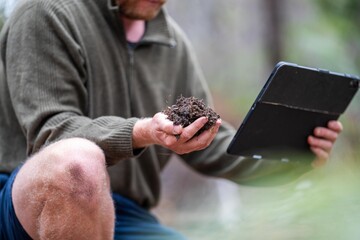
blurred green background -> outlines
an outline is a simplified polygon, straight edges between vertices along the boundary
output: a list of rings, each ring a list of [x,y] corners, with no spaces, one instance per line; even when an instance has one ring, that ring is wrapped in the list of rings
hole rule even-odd
[[[190,0],[169,0],[165,8],[184,30],[192,42],[214,97],[215,108],[225,120],[238,127],[275,64],[280,61],[287,61],[307,66],[327,69],[336,72],[360,75],[360,0],[251,0]],[[358,227],[360,216],[359,158],[360,154],[360,95],[358,93],[341,119],[345,130],[336,143],[329,164],[304,176],[296,181],[283,186],[268,188],[254,188],[236,185],[228,181],[200,176],[175,158],[163,174],[163,195],[159,206],[154,211],[163,223],[175,228],[183,233],[190,239],[208,240],[217,239],[360,239],[360,231]],[[0,21],[1,25],[12,8],[12,3],[17,0],[0,0],[1,17]]]
[[[208,0],[176,1],[168,1],[167,7],[168,11],[188,35],[193,44],[201,65],[214,95],[215,107],[222,117],[236,127],[238,127],[270,73],[275,64],[280,61],[287,61],[310,67],[322,68],[341,73],[360,75],[360,0],[250,0]],[[360,140],[360,94],[357,94],[341,119],[345,129],[336,143],[329,164],[321,169],[316,170],[285,186],[270,188],[254,188],[235,185],[225,180],[210,179],[202,177],[190,170],[180,162],[176,162],[165,171],[162,202],[155,212],[168,224],[182,231],[191,239],[360,239],[360,231],[357,225],[360,219],[360,178],[359,174]],[[179,175],[177,181],[173,180],[175,173]]]

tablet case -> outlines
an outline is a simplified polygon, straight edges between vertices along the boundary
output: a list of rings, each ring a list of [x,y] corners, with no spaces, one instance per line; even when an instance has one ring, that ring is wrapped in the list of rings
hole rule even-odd
[[[337,120],[340,116],[344,112],[359,88],[359,78],[348,74],[341,74],[319,69],[305,67],[286,62],[280,62],[275,67],[272,73],[259,94],[238,130],[228,148],[227,152],[231,154],[258,159],[275,159],[284,161],[307,160],[313,159],[314,157],[307,143],[307,137],[312,134],[315,126],[326,126],[329,120]]]

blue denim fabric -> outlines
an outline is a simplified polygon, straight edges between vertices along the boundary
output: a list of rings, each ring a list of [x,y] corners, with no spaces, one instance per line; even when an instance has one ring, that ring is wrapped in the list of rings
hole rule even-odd
[[[0,240],[31,240],[30,236],[26,232],[21,225],[16,216],[15,213],[12,201],[12,196],[11,194],[12,190],[12,186],[17,173],[20,168],[15,169],[11,175],[5,174],[0,173]]]
[[[158,220],[148,211],[144,209],[137,204],[131,200],[124,197],[118,194],[113,194],[113,198],[115,206],[116,216],[115,231],[115,235],[114,239],[119,240],[182,240],[186,240],[186,238],[180,234],[173,230],[160,224]]]

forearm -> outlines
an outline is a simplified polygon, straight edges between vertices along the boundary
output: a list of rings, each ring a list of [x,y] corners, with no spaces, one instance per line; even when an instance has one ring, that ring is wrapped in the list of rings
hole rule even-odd
[[[80,137],[92,141],[102,148],[106,157],[107,164],[112,165],[123,159],[134,157],[134,152],[132,146],[132,130],[137,118],[128,118],[128,119],[112,116],[106,116],[94,119],[68,112],[63,112],[53,116],[44,121],[38,116],[45,115],[45,112],[33,114],[39,117],[30,125],[29,125],[27,137],[29,155],[39,150],[43,146],[55,141],[66,138]],[[43,125],[39,124],[35,125],[37,123],[42,123],[45,122]]]

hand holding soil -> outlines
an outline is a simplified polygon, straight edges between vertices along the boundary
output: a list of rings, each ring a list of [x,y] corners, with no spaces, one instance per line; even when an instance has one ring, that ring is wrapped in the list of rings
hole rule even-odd
[[[167,108],[162,112],[169,117],[167,118],[173,122],[174,122],[174,125],[180,125],[186,127],[192,123],[197,119],[204,116],[207,117],[208,121],[195,135],[196,137],[206,130],[210,129],[216,122],[220,117],[214,110],[207,106],[205,104],[203,100],[194,97],[190,97],[186,98],[187,97],[180,96],[177,100],[175,105]]]

